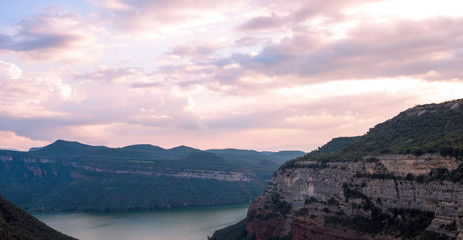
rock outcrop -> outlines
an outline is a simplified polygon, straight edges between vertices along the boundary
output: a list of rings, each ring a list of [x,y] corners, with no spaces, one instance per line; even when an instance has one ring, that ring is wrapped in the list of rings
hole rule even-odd
[[[298,159],[286,163],[275,173],[265,192],[255,199],[250,206],[246,220],[246,228],[250,236],[255,235],[258,240],[291,235],[293,239],[418,239],[463,239],[463,98],[438,104],[419,105],[409,109],[388,120],[373,127],[364,135],[356,138],[334,139],[318,149]]]
[[[425,230],[452,239],[463,239],[463,185],[444,177],[458,168],[462,161],[454,157],[444,157],[437,154],[425,154],[418,157],[411,155],[387,155],[372,157],[365,157],[362,161],[352,162],[295,162],[284,165],[275,173],[265,192],[255,199],[249,208],[246,220],[246,228],[249,234],[255,234],[258,240],[276,236],[292,235],[292,239],[372,239],[374,234],[376,239],[383,237],[389,239],[401,235],[400,229],[415,220],[407,231],[410,232],[420,224],[424,224],[419,231]],[[375,229],[374,222],[384,227],[379,230]],[[354,231],[356,223],[360,231]],[[361,226],[363,220],[368,226]]]

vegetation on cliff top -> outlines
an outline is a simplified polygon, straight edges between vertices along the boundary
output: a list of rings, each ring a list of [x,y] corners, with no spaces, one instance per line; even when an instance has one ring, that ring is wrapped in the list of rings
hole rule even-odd
[[[324,149],[328,149],[329,144],[302,157],[297,159],[297,161],[305,160],[322,161],[356,161],[365,156],[371,156],[389,154],[408,154],[421,155],[425,153],[439,153],[444,156],[454,156],[458,157],[463,155],[463,99],[436,104],[420,105],[402,112],[397,116],[370,129],[368,133],[351,142],[351,143],[330,151],[319,151]]]
[[[324,145],[309,153],[304,156],[306,157],[313,157],[322,155],[339,151],[351,145],[360,139],[360,136],[356,136],[354,137],[340,137],[334,138]]]
[[[0,239],[9,240],[17,239],[32,240],[37,240],[41,239],[46,240],[71,240],[76,238],[70,237],[59,232],[49,227],[45,224],[41,222],[31,215],[26,212],[0,196]]]

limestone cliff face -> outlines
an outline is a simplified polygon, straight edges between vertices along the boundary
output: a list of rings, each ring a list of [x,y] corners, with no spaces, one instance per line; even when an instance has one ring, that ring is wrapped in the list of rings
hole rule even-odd
[[[255,199],[249,208],[246,220],[246,227],[249,234],[256,234],[257,239],[267,239],[272,236],[278,236],[282,237],[289,234],[295,239],[372,239],[371,234],[362,233],[347,229],[343,229],[335,224],[328,223],[326,219],[353,219],[357,217],[370,218],[374,216],[394,217],[399,219],[397,213],[401,211],[418,211],[426,213],[430,221],[425,227],[426,230],[446,236],[450,238],[463,239],[463,185],[450,181],[420,180],[419,175],[425,177],[432,174],[431,170],[438,169],[451,171],[457,168],[462,161],[452,157],[425,154],[419,157],[411,155],[388,155],[372,157],[365,157],[362,161],[354,162],[333,162],[329,163],[299,162],[284,166],[276,172],[264,193]],[[382,236],[390,240],[392,236]]]

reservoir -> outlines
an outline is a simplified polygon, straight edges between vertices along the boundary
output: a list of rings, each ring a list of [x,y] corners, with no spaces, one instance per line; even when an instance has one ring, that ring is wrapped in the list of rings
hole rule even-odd
[[[31,213],[37,218],[51,227],[61,232],[82,240],[127,240],[131,239],[146,240],[163,240],[167,239],[190,240],[206,240],[208,236],[212,236],[214,231],[236,223],[245,218],[249,204],[244,205],[238,205],[219,207],[212,207],[181,209],[161,210],[149,212],[107,213]]]

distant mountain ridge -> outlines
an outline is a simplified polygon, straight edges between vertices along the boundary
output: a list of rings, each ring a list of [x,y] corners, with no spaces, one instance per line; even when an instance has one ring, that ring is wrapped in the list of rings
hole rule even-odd
[[[43,147],[38,150],[34,151],[29,151],[29,155],[32,157],[42,157],[57,158],[62,157],[67,158],[71,158],[87,156],[91,155],[102,149],[106,149],[106,147],[97,147],[80,143],[75,141],[70,141],[58,140],[53,143],[49,145]]]
[[[272,161],[279,163],[280,164],[281,164],[289,160],[297,158],[305,155],[307,153],[300,151],[290,151],[286,150],[284,151],[272,152],[268,151],[260,152],[253,150],[245,150],[229,148],[227,149],[214,149],[206,150],[207,152],[218,153],[216,154],[226,155],[233,158],[233,155],[235,159],[236,158],[243,155],[251,156],[259,159],[269,159],[269,156]]]
[[[285,150],[287,151],[282,151],[270,153],[270,157],[271,156],[280,160],[280,163],[283,163],[289,159],[294,159],[306,154],[305,152],[299,151],[294,151]]]
[[[255,151],[234,149],[205,151],[185,146],[167,149],[147,144],[139,144],[116,148],[101,146],[93,146],[73,141],[58,140],[52,144],[28,152],[8,151],[0,151],[0,193],[7,197],[20,206],[30,210],[49,211],[126,211],[142,209],[147,210],[161,208],[222,205],[247,202],[262,191],[270,177],[282,162],[282,158]],[[300,152],[300,157],[305,153]]]

